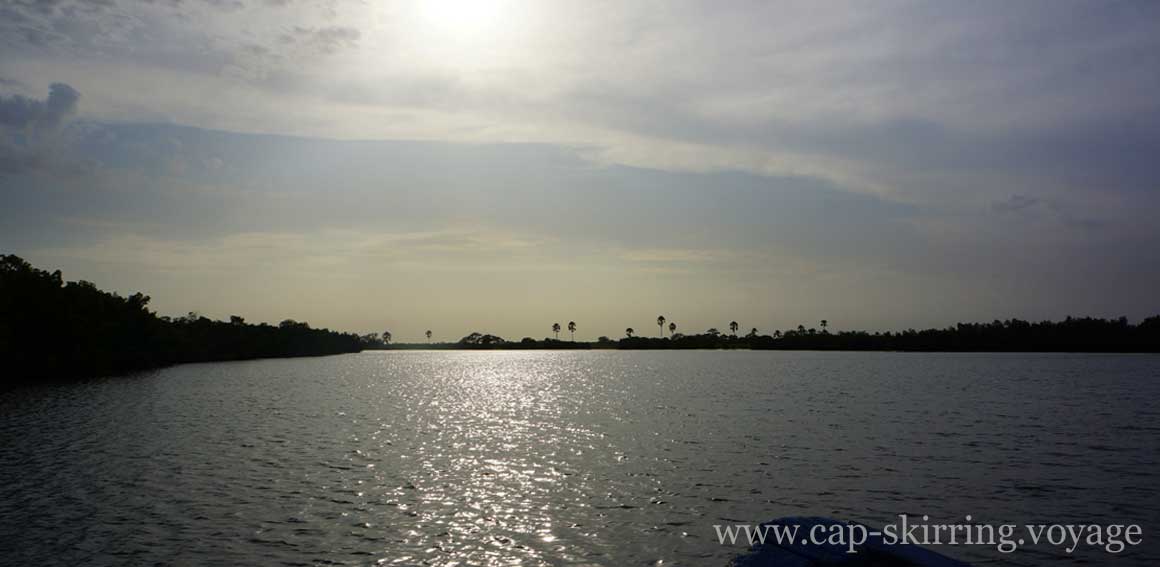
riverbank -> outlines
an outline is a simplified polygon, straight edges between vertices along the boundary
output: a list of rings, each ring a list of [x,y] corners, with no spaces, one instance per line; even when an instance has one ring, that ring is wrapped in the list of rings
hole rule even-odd
[[[86,281],[65,282],[59,270],[51,273],[37,269],[17,256],[0,256],[0,359],[4,360],[5,370],[0,386],[20,383],[67,380],[77,378],[120,374],[183,363],[325,355],[358,352],[363,346],[360,338],[353,334],[311,328],[307,323],[284,319],[279,325],[246,323],[241,317],[232,317],[227,321],[215,321],[195,313],[175,318],[158,316],[147,308],[150,298],[140,293],[125,297],[100,290]]]
[[[601,337],[595,342],[567,341],[550,338],[539,340],[526,337],[518,341],[510,341],[491,334],[473,333],[456,342],[383,344],[367,344],[366,349],[395,350],[574,350],[601,349],[634,350],[734,350],[941,352],[1043,352],[1106,353],[1160,353],[1160,317],[1151,317],[1135,325],[1124,319],[1068,318],[1062,321],[1033,323],[1015,319],[979,324],[961,324],[943,329],[911,330],[897,332],[837,331],[800,328],[766,335],[753,330],[745,335],[724,334],[713,330],[700,334],[675,333],[666,337],[627,337],[616,339]]]

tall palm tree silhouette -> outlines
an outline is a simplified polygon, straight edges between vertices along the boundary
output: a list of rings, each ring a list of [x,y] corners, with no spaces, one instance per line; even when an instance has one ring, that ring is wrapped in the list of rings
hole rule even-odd
[[[569,321],[568,325],[568,329],[571,334],[571,338],[572,342],[575,342],[574,335],[575,331],[577,327],[576,323],[573,321]]]
[[[427,330],[425,333],[426,339],[427,337],[427,342],[430,343],[432,335],[432,331],[431,330]]]
[[[560,324],[555,322],[552,326],[552,330],[555,335],[555,337],[558,341],[558,333],[560,332],[561,328]]]
[[[822,328],[824,333],[826,330],[828,326],[828,322],[825,318],[820,321],[820,325]]]
[[[660,329],[660,334],[663,339],[663,337],[664,325],[666,321],[666,319],[663,315],[657,317],[657,324]]]
[[[739,327],[739,325],[736,321],[732,321],[729,323],[729,327],[733,336],[736,336],[737,331]]]
[[[628,338],[632,338],[632,336],[635,332],[633,328],[629,327],[630,328],[626,328],[625,333]]]
[[[668,327],[670,332],[670,336],[671,338],[674,334],[677,328],[677,324],[674,322],[670,322]]]

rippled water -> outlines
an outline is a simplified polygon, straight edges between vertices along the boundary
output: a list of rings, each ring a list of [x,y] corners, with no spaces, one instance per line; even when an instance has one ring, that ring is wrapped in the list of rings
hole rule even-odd
[[[985,523],[1067,522],[1142,523],[1146,544],[1115,557],[1082,549],[1069,560],[1118,565],[1151,565],[1160,562],[1154,530],[1159,523],[1160,357],[1146,356],[614,351],[610,352],[372,352],[336,357],[186,365],[143,375],[0,393],[0,559],[8,564],[256,564],[723,565],[743,548],[718,545],[712,524],[763,521],[783,515],[819,514],[881,524],[904,512],[957,523],[966,513]],[[1002,555],[990,547],[942,547],[939,551],[981,563],[1056,565],[1069,557],[1051,546]]]

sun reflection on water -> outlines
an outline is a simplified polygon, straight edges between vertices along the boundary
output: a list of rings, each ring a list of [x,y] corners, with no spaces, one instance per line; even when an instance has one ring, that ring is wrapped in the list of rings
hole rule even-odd
[[[1083,512],[1095,524],[1156,516],[1154,470],[1138,466],[1152,458],[1156,420],[1155,358],[720,352],[393,352],[334,357],[178,366],[143,376],[25,392],[0,401],[0,555],[13,564],[42,564],[26,550],[52,549],[59,564],[174,563],[204,564],[481,565],[723,565],[740,549],[716,544],[711,527],[724,521],[752,523],[783,515],[821,514],[880,521],[918,504],[932,517],[949,518],[965,511],[1029,522]],[[1044,490],[1015,491],[993,479],[1035,474]],[[1083,408],[1108,423],[1099,429],[1057,407]],[[964,550],[964,559],[995,562],[985,549]],[[1054,565],[1058,557],[1026,555],[1027,564]],[[1077,491],[1093,496],[1085,501],[1051,497]],[[1142,554],[1124,565],[1156,565]],[[1076,453],[1077,444],[1108,449]],[[1133,471],[1133,477],[1106,474],[1107,470]]]
[[[422,409],[405,414],[405,427],[420,433],[409,446],[397,448],[398,458],[413,461],[417,474],[405,490],[396,493],[400,503],[415,513],[415,527],[405,542],[435,564],[547,564],[568,556],[576,540],[590,539],[595,534],[574,523],[568,537],[556,532],[555,518],[569,509],[589,507],[585,476],[575,473],[582,468],[575,460],[584,454],[578,447],[593,447],[601,436],[576,420],[576,401],[561,396],[561,383],[584,379],[582,375],[551,354],[498,352],[455,355],[478,359],[478,364],[454,364],[451,372],[417,372],[416,378],[431,381],[428,387],[415,390],[431,398],[410,400],[409,407]]]

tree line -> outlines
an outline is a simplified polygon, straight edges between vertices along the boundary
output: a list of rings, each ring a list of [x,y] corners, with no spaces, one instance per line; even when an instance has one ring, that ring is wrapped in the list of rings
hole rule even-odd
[[[1017,319],[997,320],[987,323],[960,323],[946,328],[892,332],[843,331],[831,332],[828,320],[820,320],[817,328],[798,325],[795,329],[777,330],[765,335],[755,328],[742,335],[738,321],[729,321],[727,333],[711,328],[702,333],[688,334],[679,333],[677,324],[660,315],[656,320],[659,330],[656,336],[639,336],[634,328],[627,327],[623,338],[615,339],[603,336],[594,342],[576,342],[574,336],[578,324],[571,320],[567,327],[572,334],[572,341],[559,340],[561,325],[555,322],[550,327],[554,336],[538,340],[526,336],[518,341],[510,341],[494,334],[474,332],[453,343],[390,345],[390,332],[385,332],[381,341],[371,336],[368,348],[520,349],[587,349],[591,348],[634,349],[721,349],[987,352],[1160,352],[1160,316],[1152,316],[1132,325],[1125,317],[1110,319],[1070,316],[1061,321],[1031,322]]]
[[[714,328],[698,334],[681,334],[676,323],[663,316],[657,316],[658,336],[638,336],[633,328],[626,328],[624,338],[601,337],[595,342],[575,342],[576,322],[551,324],[552,338],[509,341],[495,334],[474,332],[453,343],[431,344],[432,330],[425,331],[426,345],[394,345],[389,331],[361,336],[310,327],[307,323],[286,319],[277,325],[248,323],[238,315],[221,322],[194,313],[174,318],[158,316],[147,308],[150,298],[140,292],[126,297],[102,291],[87,281],[64,282],[60,271],[46,272],[13,255],[0,255],[0,360],[4,370],[0,377],[0,386],[23,381],[106,375],[159,367],[176,363],[337,354],[376,348],[545,349],[695,349],[1058,352],[1160,352],[1160,315],[1132,324],[1125,318],[1110,319],[1069,317],[1062,321],[1029,322],[1016,319],[986,323],[962,323],[946,328],[896,332],[830,331],[828,320],[821,320],[818,328],[799,327],[764,335],[755,328],[741,335],[738,321],[729,321],[727,334]],[[572,340],[561,340],[558,334],[566,327]]]
[[[0,386],[25,381],[36,381],[116,374],[159,367],[177,363],[336,354],[359,351],[364,346],[361,338],[353,334],[311,328],[307,323],[287,319],[277,325],[248,323],[234,315],[227,321],[217,321],[192,313],[178,318],[160,317],[147,308],[150,298],[140,292],[126,297],[102,291],[88,281],[65,282],[59,270],[51,273],[36,268],[15,255],[0,255],[0,356],[4,369]]]

